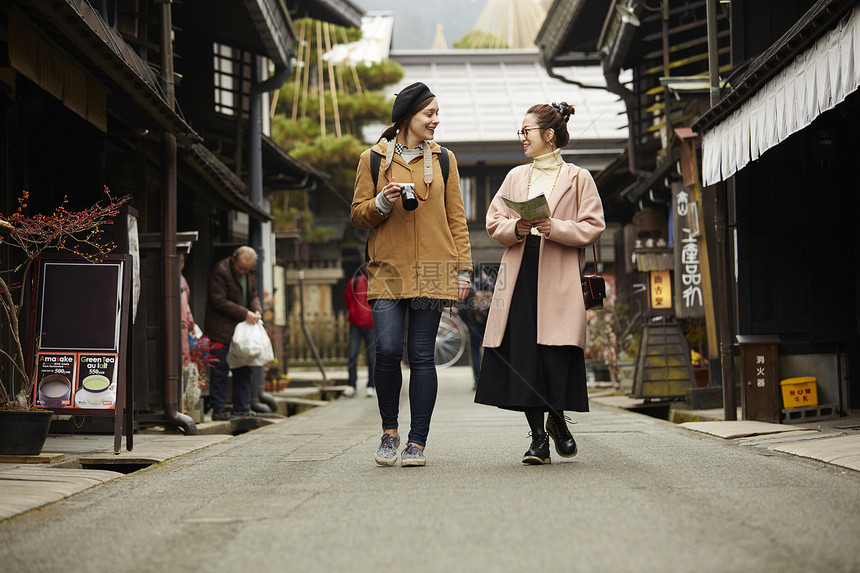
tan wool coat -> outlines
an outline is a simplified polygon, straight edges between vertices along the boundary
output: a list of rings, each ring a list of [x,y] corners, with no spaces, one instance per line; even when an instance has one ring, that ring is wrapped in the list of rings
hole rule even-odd
[[[571,164],[565,164],[549,200],[551,226],[550,237],[541,239],[537,284],[537,343],[543,345],[584,347],[586,339],[586,316],[581,286],[582,255],[586,247],[598,241],[605,227],[602,203],[592,176],[588,171]],[[526,200],[528,195],[529,164],[511,170],[491,203],[487,214],[486,227],[490,236],[506,248],[502,258],[484,337],[483,347],[499,347],[504,337],[511,302],[524,251],[524,241],[516,241],[515,228],[518,219],[502,201],[502,195],[514,200]]]
[[[381,299],[401,299],[421,297],[445,300],[457,300],[457,271],[472,269],[471,251],[455,156],[449,150],[449,174],[446,187],[438,159],[442,147],[431,141],[433,177],[429,190],[424,182],[423,157],[419,156],[407,164],[399,154],[395,154],[387,172],[383,173],[386,143],[378,143],[372,148],[383,155],[377,184],[374,188],[370,170],[370,149],[362,153],[357,169],[350,220],[357,227],[371,230],[368,240],[368,300]],[[376,196],[392,177],[399,183],[413,182],[420,203],[414,211],[405,211],[401,200],[397,200],[388,216],[380,214],[375,203]]]

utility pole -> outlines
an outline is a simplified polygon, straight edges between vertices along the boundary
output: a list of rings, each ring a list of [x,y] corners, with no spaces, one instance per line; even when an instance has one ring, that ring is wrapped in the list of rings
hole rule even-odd
[[[707,20],[707,36],[709,72],[709,84],[710,106],[714,107],[719,99],[720,94],[719,77],[717,18],[716,12],[717,8],[717,0],[707,0],[706,16]]]

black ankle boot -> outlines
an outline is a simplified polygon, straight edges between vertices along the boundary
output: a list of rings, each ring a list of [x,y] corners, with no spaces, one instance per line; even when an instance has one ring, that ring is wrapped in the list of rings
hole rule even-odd
[[[551,463],[549,447],[549,439],[547,433],[536,433],[532,432],[532,440],[531,445],[523,457],[522,462],[526,464],[538,465]]]
[[[563,457],[568,458],[576,456],[578,452],[576,443],[569,430],[564,418],[560,418],[550,413],[547,418],[546,427],[548,433],[555,443],[555,448],[558,454]]]

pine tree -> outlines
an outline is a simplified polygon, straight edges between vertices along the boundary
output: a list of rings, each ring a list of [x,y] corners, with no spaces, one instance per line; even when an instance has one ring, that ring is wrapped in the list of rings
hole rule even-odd
[[[393,98],[379,91],[403,78],[403,70],[397,63],[390,61],[368,64],[333,63],[328,56],[336,45],[357,41],[361,36],[361,31],[354,28],[345,28],[310,19],[295,21],[299,39],[297,64],[293,75],[278,92],[272,124],[272,138],[298,160],[330,176],[329,182],[336,192],[337,197],[313,197],[307,197],[307,191],[286,193],[275,202],[275,228],[292,227],[293,214],[298,210],[304,211],[306,228],[312,225],[312,211],[321,214],[347,213],[352,196],[355,171],[359,156],[368,146],[362,135],[363,128],[371,124],[388,124]],[[323,233],[317,233],[316,240],[327,240]]]

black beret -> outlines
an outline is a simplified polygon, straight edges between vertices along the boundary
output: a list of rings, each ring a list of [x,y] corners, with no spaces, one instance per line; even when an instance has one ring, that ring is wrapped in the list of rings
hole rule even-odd
[[[424,83],[418,82],[410,85],[402,89],[396,96],[393,106],[391,116],[392,123],[396,124],[405,117],[406,114],[414,107],[425,100],[435,97],[434,95]]]

